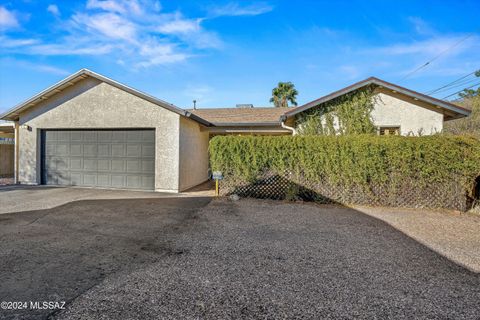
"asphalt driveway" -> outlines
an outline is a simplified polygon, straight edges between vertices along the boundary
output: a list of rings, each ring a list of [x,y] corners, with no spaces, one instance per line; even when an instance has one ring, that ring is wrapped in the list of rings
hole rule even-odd
[[[242,200],[237,202],[204,198],[156,198],[151,199],[97,200],[77,201],[51,209],[0,215],[0,296],[2,301],[66,301],[66,310],[0,310],[2,318],[24,318],[89,319],[101,317],[105,319],[239,319],[317,318],[414,318],[479,319],[480,276],[455,264],[381,221],[352,209],[265,201]]]

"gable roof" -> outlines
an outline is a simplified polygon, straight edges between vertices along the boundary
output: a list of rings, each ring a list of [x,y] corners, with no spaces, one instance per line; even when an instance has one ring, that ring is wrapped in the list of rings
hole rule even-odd
[[[210,122],[216,126],[227,126],[250,125],[261,125],[265,126],[272,125],[280,125],[280,117],[287,111],[292,108],[289,108],[261,107],[263,108],[217,108],[195,109],[188,110],[192,113]]]
[[[150,102],[180,115],[191,119],[206,126],[211,126],[211,123],[189,112],[174,105],[137,90],[87,69],[82,69],[60,81],[20,104],[14,107],[0,116],[0,119],[9,120],[13,121],[18,120],[20,113],[36,105],[40,102],[49,98],[65,89],[86,78],[91,77],[106,83]]]
[[[286,112],[283,117],[285,119],[329,101],[343,95],[367,86],[372,85],[388,89],[396,93],[400,93],[416,100],[422,101],[433,106],[437,106],[454,114],[454,118],[458,118],[469,115],[471,111],[452,103],[442,100],[399,86],[374,77],[370,77],[362,81],[355,83],[340,90],[331,93],[327,95],[303,105]]]

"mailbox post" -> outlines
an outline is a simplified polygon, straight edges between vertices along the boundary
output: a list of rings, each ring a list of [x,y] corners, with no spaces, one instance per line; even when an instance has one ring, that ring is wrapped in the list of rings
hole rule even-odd
[[[215,181],[215,196],[219,196],[219,180],[221,180],[223,179],[223,175],[222,172],[218,171],[214,171],[212,174],[212,177]]]

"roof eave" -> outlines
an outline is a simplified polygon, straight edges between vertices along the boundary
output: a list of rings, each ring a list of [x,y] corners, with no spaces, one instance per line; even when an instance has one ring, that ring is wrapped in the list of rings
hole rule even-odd
[[[271,126],[273,127],[277,126],[281,126],[281,122],[228,122],[230,123],[222,122],[213,122],[212,124],[217,127],[242,127],[240,126],[249,127],[257,127],[255,126],[262,127],[267,127]]]
[[[154,97],[104,76],[87,69],[82,69],[51,86],[24,102],[14,107],[1,115],[0,114],[0,119],[15,121],[19,120],[20,113],[27,109],[30,105],[38,100],[45,100],[50,93],[55,92],[51,95],[61,91],[60,88],[69,83],[72,85],[77,81],[71,82],[79,78],[84,79],[89,76],[132,94],[175,113],[187,117],[204,125],[211,126],[212,124],[204,119],[176,106],[172,104]]]
[[[462,108],[451,103],[427,96],[411,90],[395,85],[373,77],[367,79],[332,93],[289,111],[284,114],[285,117],[290,117],[326,102],[327,102],[340,96],[358,89],[372,84],[389,89],[428,103],[437,106],[441,107],[455,113],[465,116],[470,115],[471,111]]]

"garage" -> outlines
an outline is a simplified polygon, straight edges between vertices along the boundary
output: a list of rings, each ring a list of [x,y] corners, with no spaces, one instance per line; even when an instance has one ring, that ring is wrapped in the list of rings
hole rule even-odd
[[[42,183],[49,185],[65,185],[112,188],[131,189],[154,190],[155,184],[155,130],[141,129],[133,130],[42,130],[41,137],[42,173]]]

